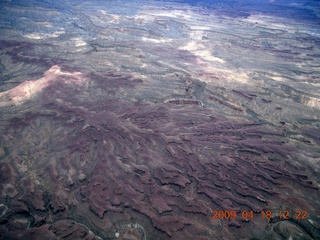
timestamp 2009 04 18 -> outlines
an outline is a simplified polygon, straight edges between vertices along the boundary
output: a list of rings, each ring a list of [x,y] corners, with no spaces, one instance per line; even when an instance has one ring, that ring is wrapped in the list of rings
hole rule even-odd
[[[272,219],[274,217],[279,217],[280,219],[284,219],[284,220],[292,218],[297,220],[301,220],[306,219],[308,214],[306,210],[297,210],[293,211],[285,210],[278,210],[277,212],[273,212],[270,210],[263,210],[258,213],[253,212],[255,211],[249,210],[245,210],[238,212],[234,210],[213,210],[212,213],[212,219],[218,219],[222,220],[235,219],[239,218],[244,220],[253,219],[259,217],[268,220]]]

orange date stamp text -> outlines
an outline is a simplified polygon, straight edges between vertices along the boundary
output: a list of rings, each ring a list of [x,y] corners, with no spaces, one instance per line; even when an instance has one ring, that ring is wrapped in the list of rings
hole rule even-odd
[[[258,213],[255,212],[251,210],[236,211],[234,210],[213,210],[212,213],[212,219],[228,220],[231,219],[240,219],[247,220],[256,218],[260,217],[260,218],[268,220],[268,221],[274,217],[278,217],[278,218],[286,220],[287,219],[291,219],[300,220],[307,219],[308,212],[305,210],[294,210],[296,211],[282,210],[275,211],[267,210],[263,210]]]

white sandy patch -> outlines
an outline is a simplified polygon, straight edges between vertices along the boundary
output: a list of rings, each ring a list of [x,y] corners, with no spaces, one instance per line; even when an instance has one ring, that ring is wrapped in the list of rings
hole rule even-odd
[[[196,41],[191,41],[186,45],[185,46],[178,48],[180,49],[189,51],[196,56],[199,57],[204,61],[210,62],[214,62],[224,64],[225,62],[223,59],[213,56],[207,48],[202,44]]]
[[[201,31],[194,31],[189,33],[189,38],[195,40],[202,40],[203,34],[203,32]]]
[[[276,81],[283,82],[281,81],[286,81],[287,79],[280,76],[272,76],[271,78]]]
[[[85,46],[88,44],[86,42],[81,39],[83,38],[77,37],[75,38],[71,38],[71,42],[72,40],[74,42],[76,47],[80,47]]]
[[[203,58],[204,60],[214,62],[222,63],[222,64],[226,62],[223,59],[216,57],[211,54],[209,50],[204,49],[202,50],[197,52],[197,55]]]
[[[82,74],[79,72],[72,72],[74,73],[66,72],[62,72],[60,66],[55,65],[45,72],[44,77],[37,80],[31,81],[27,81],[23,82],[19,85],[12,89],[0,93],[0,106],[19,105],[28,100],[39,93],[45,88],[57,81],[63,81],[64,83],[71,84],[83,85],[84,81],[81,77]],[[66,76],[62,79],[61,76]]]
[[[169,39],[154,39],[143,37],[142,36],[142,40],[146,42],[158,43],[162,43],[171,42],[171,40]]]
[[[97,12],[101,12],[100,13],[105,15],[109,13],[108,12],[104,10],[100,10]]]
[[[160,11],[156,11],[152,12],[152,15],[160,17],[166,17],[183,20],[191,20],[195,19],[196,16],[195,15],[192,11],[188,10],[174,10],[168,11],[158,10]]]
[[[55,38],[60,36],[60,35],[65,33],[65,31],[57,31],[49,34],[45,33],[32,33],[24,35],[25,38],[31,39],[35,39],[39,40],[40,39]]]
[[[239,73],[229,70],[224,70],[211,68],[211,69],[207,71],[200,74],[199,77],[200,80],[209,84],[224,86],[226,84],[233,84],[237,83],[246,84],[250,84],[249,78],[247,74],[245,73]]]
[[[224,60],[215,56],[211,54],[210,50],[203,44],[196,41],[191,41],[186,44],[178,49],[190,51],[194,55],[197,57],[197,63],[196,61],[197,66],[194,66],[194,63],[185,63],[189,65],[192,65],[193,69],[199,68],[200,72],[205,72],[204,77],[202,77],[202,80],[211,84],[214,80],[209,76],[215,76],[220,79],[225,81],[245,83],[248,83],[249,78],[247,73],[240,72],[237,70],[234,71],[229,69]]]
[[[195,30],[199,31],[197,30],[202,31],[210,30],[213,29],[209,26],[205,26],[193,25],[189,25],[190,30]]]
[[[45,27],[52,28],[53,27],[51,23],[47,21],[43,22],[35,22],[35,23]]]
[[[231,70],[215,68],[213,68],[208,71],[210,71],[217,74],[219,76],[221,76],[226,80],[233,82],[246,83],[246,84],[249,83],[249,78],[247,74],[245,73],[239,73]]]
[[[103,10],[99,10],[98,13],[104,15],[99,17],[101,17],[106,16],[108,18],[108,22],[115,23],[119,23],[119,22],[123,17],[120,16],[120,15],[108,13],[107,11]],[[102,18],[101,20],[103,20]]]
[[[305,102],[305,106],[306,104],[307,106],[316,108],[320,109],[320,99],[311,97],[307,97],[309,98],[308,101]]]

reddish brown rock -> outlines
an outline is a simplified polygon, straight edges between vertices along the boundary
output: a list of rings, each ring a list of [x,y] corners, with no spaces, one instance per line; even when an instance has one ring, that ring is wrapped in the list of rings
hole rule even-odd
[[[106,0],[101,6],[97,1],[53,2],[31,0],[26,3],[22,1],[5,1],[0,16],[2,25],[0,63],[0,231],[4,239],[86,239],[235,239],[264,239],[268,237],[288,236],[292,233],[301,233],[316,239],[319,210],[319,123],[319,94],[316,77],[319,53],[316,25],[304,25],[306,20],[294,22],[285,18],[287,12],[299,12],[293,16],[317,19],[317,8],[304,5],[295,6],[267,2],[254,8],[254,0],[247,4],[244,10],[242,5],[224,3],[212,4],[213,9],[172,2],[159,5],[155,3],[140,4],[121,2],[117,5]],[[263,210],[296,209],[300,207],[308,211],[308,225],[293,223],[280,224],[277,218],[272,218],[272,228],[263,218],[241,219],[241,211],[246,210],[258,214]],[[212,219],[212,210],[233,211],[239,214],[237,219]],[[269,6],[272,10],[269,16],[265,15]],[[272,18],[280,12],[281,17]],[[263,12],[257,11],[263,5]]]

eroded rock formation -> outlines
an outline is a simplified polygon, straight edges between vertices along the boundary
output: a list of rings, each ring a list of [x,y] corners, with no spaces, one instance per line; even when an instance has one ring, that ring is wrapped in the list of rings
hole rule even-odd
[[[96,1],[77,1],[74,6],[57,3],[50,5],[31,0],[30,5],[23,3],[5,3],[6,12],[1,11],[1,18],[9,22],[11,12],[16,14],[16,23],[10,28],[2,26],[1,31],[8,34],[1,38],[0,143],[0,238],[11,239],[90,239],[195,239],[230,239],[249,238],[266,239],[271,236],[275,239],[301,233],[307,240],[319,238],[319,119],[319,100],[317,70],[319,47],[311,25],[304,23],[306,33],[297,32],[297,38],[289,38],[296,25],[285,19],[253,14],[247,9],[248,15],[215,15],[208,10],[181,4],[167,3],[159,7],[152,2],[148,7],[137,5],[137,12],[132,13],[126,4],[116,7]],[[214,210],[236,211],[236,219],[212,219]],[[17,25],[26,16],[32,20],[30,24],[35,28],[27,33],[23,25]],[[297,219],[297,211],[307,211],[305,218]],[[253,212],[254,217],[242,218],[243,211]],[[269,46],[266,42],[277,39],[287,40]],[[272,216],[266,219],[260,213],[272,210]],[[291,217],[284,219],[280,211],[289,212]],[[259,60],[254,57],[258,54],[266,54]],[[61,24],[61,18],[69,20]],[[245,49],[247,54],[240,53]]]

